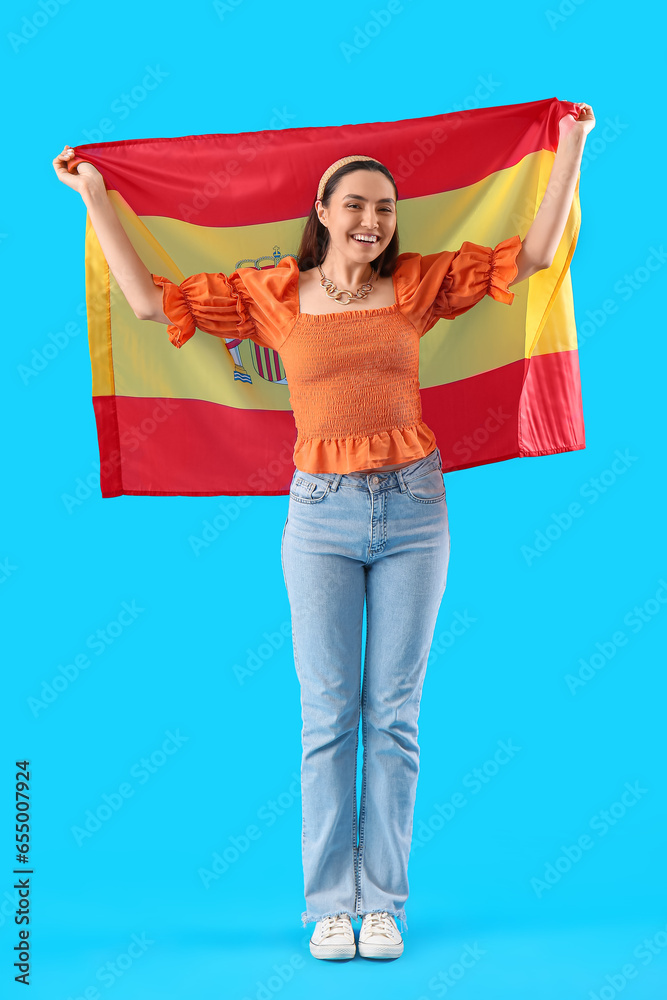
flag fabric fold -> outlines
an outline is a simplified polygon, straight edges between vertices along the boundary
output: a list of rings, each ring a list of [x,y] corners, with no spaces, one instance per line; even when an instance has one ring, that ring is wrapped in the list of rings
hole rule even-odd
[[[280,352],[243,334],[243,323],[251,323],[243,295],[234,295],[233,279],[240,268],[246,292],[256,269],[273,268],[281,281],[286,271],[278,262],[296,254],[322,171],[339,157],[358,152],[377,158],[391,170],[398,188],[397,221],[401,253],[438,254],[445,250],[476,253],[475,246],[494,248],[487,295],[473,307],[447,308],[448,280],[433,280],[432,305],[421,340],[419,369],[423,418],[435,434],[446,472],[513,458],[553,454],[585,448],[576,333],[569,268],[581,223],[578,181],[564,233],[551,266],[506,290],[496,278],[537,215],[554,159],[561,117],[578,113],[574,104],[553,99],[397,121],[263,132],[130,140],[77,146],[70,170],[85,159],[102,171],[109,198],[132,244],[150,272],[170,282],[170,326],[137,319],[111,273],[88,217],[85,246],[86,300],[102,495],[285,495],[290,487],[296,431]],[[218,304],[221,316],[230,309],[243,336],[211,337],[197,327],[197,313],[188,307],[187,291],[212,274],[232,283]]]

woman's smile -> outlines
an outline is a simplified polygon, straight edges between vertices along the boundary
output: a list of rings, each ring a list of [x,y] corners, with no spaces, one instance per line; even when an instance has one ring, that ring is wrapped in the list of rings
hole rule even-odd
[[[376,246],[380,242],[381,238],[378,234],[358,234],[352,234],[351,237],[354,241],[356,243],[360,245]]]

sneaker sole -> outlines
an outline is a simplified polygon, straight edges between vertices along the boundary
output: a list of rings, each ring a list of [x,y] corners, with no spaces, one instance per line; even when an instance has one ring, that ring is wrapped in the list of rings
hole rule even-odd
[[[316,945],[311,940],[309,943],[310,951],[313,957],[320,959],[329,959],[338,960],[352,958],[356,955],[356,943],[333,945]]]
[[[384,945],[380,944],[371,944],[360,942],[358,944],[358,949],[359,955],[365,958],[371,958],[388,959],[400,956],[403,952],[405,942],[401,941],[400,944],[393,945],[389,944]]]

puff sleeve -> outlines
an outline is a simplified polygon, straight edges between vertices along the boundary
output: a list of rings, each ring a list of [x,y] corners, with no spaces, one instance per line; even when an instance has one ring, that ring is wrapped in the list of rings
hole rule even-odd
[[[151,274],[154,284],[162,287],[162,308],[170,322],[167,328],[169,339],[174,346],[180,347],[193,336],[197,328],[220,338],[237,340],[250,339],[262,347],[279,350],[295,322],[299,312],[299,269],[297,259],[287,254],[276,266],[261,269],[242,267],[228,275],[221,273],[199,273],[184,279],[179,285],[160,275]]]
[[[463,243],[458,251],[443,251],[432,255],[406,254],[400,256],[397,278],[397,290],[401,307],[422,336],[440,319],[453,319],[470,309],[488,294],[497,301],[511,305],[515,294],[509,290],[508,285],[518,273],[517,257],[522,245],[520,237],[516,235],[502,241],[493,248],[467,241]]]
[[[232,279],[221,273],[200,273],[187,277],[179,285],[160,275],[151,274],[154,284],[162,288],[162,309],[170,322],[167,331],[171,343],[179,349],[194,335],[196,328],[221,338],[251,339],[264,343],[250,314],[248,304],[240,288]]]

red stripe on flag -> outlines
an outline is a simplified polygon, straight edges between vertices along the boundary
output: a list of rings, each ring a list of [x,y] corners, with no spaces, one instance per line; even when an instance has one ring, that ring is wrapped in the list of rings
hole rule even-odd
[[[287,495],[294,470],[293,455],[296,433],[292,411],[239,409],[200,400],[186,399],[95,396],[94,400],[100,446],[102,496],[135,495]],[[522,456],[543,455],[585,448],[577,352],[570,351],[538,356],[450,384],[421,390],[423,417],[436,436],[446,472]]]
[[[522,394],[520,420],[520,439],[522,446],[522,455],[552,454],[556,451],[583,449],[585,445],[585,435],[580,384],[580,375],[578,351],[573,350],[551,355],[537,355],[532,358]],[[572,441],[570,448],[561,447],[562,441]]]
[[[557,150],[559,136],[558,122],[566,113],[578,114],[574,104],[553,98],[532,102],[395,121],[227,134],[124,140],[74,146],[76,156],[90,161],[102,172],[107,189],[116,189],[139,216],[162,216],[211,227],[230,227],[256,225],[304,217],[309,214],[321,175],[327,167],[341,156],[361,152],[381,160],[393,173],[401,199],[421,197],[470,186],[493,173],[518,163],[524,157],[540,149]],[[143,180],[137,185],[135,173]]]
[[[93,396],[93,404],[96,421],[100,459],[100,481],[102,496],[107,497],[122,495],[122,458],[121,443],[119,435],[119,420],[116,403],[118,398],[114,396]],[[143,402],[149,403],[150,399]]]
[[[583,449],[585,442],[577,351],[565,351],[521,360],[479,375],[444,385],[421,390],[423,418],[435,434],[442,457],[443,471],[453,471],[517,457],[527,457]]]
[[[117,396],[95,396],[95,406],[102,464],[101,487],[103,497],[126,495],[286,495],[294,472],[293,455],[296,433],[292,411],[245,410],[194,399],[152,398]]]

